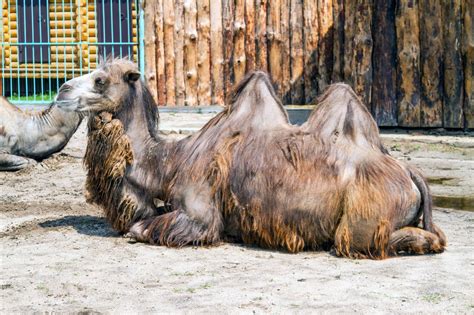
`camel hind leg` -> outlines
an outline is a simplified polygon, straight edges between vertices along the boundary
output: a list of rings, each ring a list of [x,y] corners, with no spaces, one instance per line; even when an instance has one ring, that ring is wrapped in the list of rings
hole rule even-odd
[[[390,236],[389,243],[389,252],[391,255],[395,255],[403,253],[410,254],[416,254],[423,255],[421,254],[440,253],[444,251],[446,244],[446,239],[443,232],[433,224],[434,232],[430,232],[417,227],[405,227],[393,232]]]
[[[1,154],[0,155],[0,171],[17,171],[36,164],[38,163],[34,160],[30,158],[15,155],[3,153]]]

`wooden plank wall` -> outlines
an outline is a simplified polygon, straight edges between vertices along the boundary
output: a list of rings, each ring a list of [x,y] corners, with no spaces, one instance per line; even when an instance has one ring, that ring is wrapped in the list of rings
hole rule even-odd
[[[145,16],[146,77],[151,86],[151,90],[159,105],[175,106],[222,105],[235,83],[249,71],[257,69],[269,72],[284,104],[311,104],[328,84],[342,81],[351,85],[373,114],[380,126],[474,128],[474,0],[270,0],[146,0],[144,4]]]
[[[50,63],[19,63],[18,46],[7,44],[11,43],[18,43],[18,24],[23,22],[17,20],[17,9],[19,9],[19,2],[15,0],[5,0],[1,2],[2,22],[0,30],[1,34],[0,39],[6,43],[0,51],[0,58],[3,68],[7,69],[1,74],[6,77],[14,77],[43,78],[47,76],[62,78],[71,78],[80,74],[96,68],[99,60],[97,43],[98,39],[96,8],[96,4],[101,5],[98,0],[68,0],[64,1],[54,0],[48,0],[49,36],[51,44],[50,49],[51,53],[49,57]],[[131,0],[129,2],[132,8],[131,14],[132,26],[132,41],[138,44],[137,19],[137,13],[135,1]],[[133,52],[134,60],[138,61],[138,45],[133,45]],[[82,42],[76,45],[67,44],[74,42]],[[27,22],[27,26],[31,28],[31,23]],[[152,50],[156,49],[153,44]]]

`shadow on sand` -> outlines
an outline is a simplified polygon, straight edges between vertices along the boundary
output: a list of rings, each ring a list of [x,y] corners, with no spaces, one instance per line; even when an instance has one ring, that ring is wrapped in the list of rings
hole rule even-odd
[[[67,216],[59,219],[49,220],[41,223],[38,225],[44,228],[69,227],[73,227],[78,233],[91,236],[110,237],[116,237],[120,235],[118,232],[114,231],[105,218],[101,217],[94,216],[88,215],[82,215],[78,216]]]

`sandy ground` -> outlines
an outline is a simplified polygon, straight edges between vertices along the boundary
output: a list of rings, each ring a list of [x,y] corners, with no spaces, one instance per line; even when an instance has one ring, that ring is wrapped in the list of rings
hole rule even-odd
[[[342,313],[359,311],[366,313],[474,313],[474,212],[448,209],[435,209],[433,219],[448,235],[449,247],[445,253],[438,255],[400,257],[379,261],[340,259],[326,252],[306,252],[295,255],[232,244],[223,244],[217,247],[172,249],[132,243],[116,234],[103,219],[99,209],[85,203],[83,195],[84,172],[81,159],[84,153],[86,133],[83,124],[63,152],[57,154],[34,167],[15,173],[0,173],[0,233],[1,255],[0,286],[0,313],[47,311],[93,313],[169,312],[198,313],[270,313]],[[432,181],[434,194],[461,197],[474,196],[474,139],[463,137],[402,136],[388,133],[383,139],[394,155],[421,167]],[[166,114],[162,116],[163,127],[181,124],[185,127],[198,128],[211,114]],[[193,123],[183,124],[186,119]]]

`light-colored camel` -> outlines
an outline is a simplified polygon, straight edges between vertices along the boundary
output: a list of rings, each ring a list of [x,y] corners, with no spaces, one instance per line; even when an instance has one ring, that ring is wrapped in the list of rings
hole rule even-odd
[[[424,254],[442,252],[445,246],[445,235],[432,223],[431,198],[426,182],[417,170],[394,159],[382,146],[375,121],[349,86],[342,84],[331,85],[318,101],[319,105],[302,127],[289,125],[286,111],[276,97],[267,75],[260,72],[251,73],[238,85],[227,109],[208,122],[199,132],[179,142],[167,142],[156,136],[156,105],[133,63],[122,60],[114,60],[103,65],[93,73],[67,82],[67,87],[57,98],[65,104],[76,104],[78,110],[100,114],[90,119],[85,165],[88,171],[86,184],[88,200],[101,206],[114,228],[141,241],[168,246],[182,246],[188,244],[214,244],[227,239],[293,252],[333,248],[338,256],[380,259],[400,253]],[[165,214],[153,208],[152,201],[156,197],[166,202]],[[424,224],[419,228],[419,220],[422,215]]]
[[[12,104],[4,97],[0,97],[0,171],[16,171],[37,163],[42,160],[63,149],[71,137],[77,129],[84,115],[80,113],[59,108],[53,103],[49,108],[37,113],[26,113],[21,110]]]

